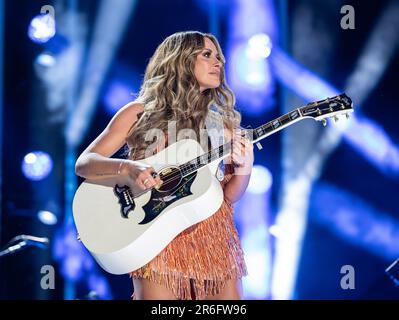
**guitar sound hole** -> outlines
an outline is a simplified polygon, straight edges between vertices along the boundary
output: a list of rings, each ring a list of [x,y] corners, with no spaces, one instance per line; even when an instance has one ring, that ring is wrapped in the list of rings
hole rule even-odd
[[[163,183],[159,189],[157,190],[160,192],[169,192],[177,188],[182,180],[182,175],[181,170],[177,167],[169,167],[162,169],[159,173],[160,177],[163,181]]]

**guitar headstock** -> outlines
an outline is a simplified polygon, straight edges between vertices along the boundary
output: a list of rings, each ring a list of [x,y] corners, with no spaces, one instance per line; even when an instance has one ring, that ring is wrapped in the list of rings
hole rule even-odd
[[[326,124],[326,118],[334,117],[334,120],[338,120],[338,116],[345,114],[347,118],[349,118],[349,114],[354,111],[352,101],[344,92],[343,94],[308,104],[300,109],[301,113],[303,117],[308,117],[313,118],[318,121],[322,121],[325,126]]]

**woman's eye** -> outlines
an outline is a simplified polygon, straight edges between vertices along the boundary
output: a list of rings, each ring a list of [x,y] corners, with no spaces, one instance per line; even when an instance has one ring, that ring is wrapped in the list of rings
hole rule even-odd
[[[205,52],[204,55],[206,57],[210,57],[210,52]]]

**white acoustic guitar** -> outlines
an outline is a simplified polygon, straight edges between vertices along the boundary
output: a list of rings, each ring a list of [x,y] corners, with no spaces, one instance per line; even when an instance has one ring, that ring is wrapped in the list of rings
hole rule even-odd
[[[102,268],[113,274],[123,274],[136,270],[150,261],[158,254],[181,232],[191,226],[209,217],[219,209],[223,200],[223,190],[215,175],[221,160],[230,154],[230,142],[205,153],[199,143],[191,139],[185,139],[173,144],[151,157],[139,160],[152,166],[164,182],[160,188],[154,188],[139,192],[131,189],[123,178],[117,178],[98,180],[87,180],[82,183],[76,192],[73,202],[73,211],[75,223],[81,240]],[[352,102],[348,96],[342,94],[335,97],[312,103],[292,111],[255,129],[247,130],[247,137],[254,143],[302,119],[311,118],[325,122],[328,117],[346,114],[353,111]]]

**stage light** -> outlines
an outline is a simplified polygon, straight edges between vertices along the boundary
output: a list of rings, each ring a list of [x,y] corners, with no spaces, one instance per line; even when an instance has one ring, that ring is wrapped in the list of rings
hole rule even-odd
[[[273,262],[273,275],[271,287],[272,298],[279,300],[293,299],[295,297],[294,286],[298,270],[299,259],[302,246],[303,237],[307,226],[306,211],[304,207],[307,203],[306,201],[309,196],[309,190],[310,186],[309,179],[304,173],[295,178],[285,182],[285,186],[282,192],[280,203],[283,203],[278,212],[275,219],[275,226],[269,229],[270,233],[276,236],[275,247],[275,254]]]
[[[268,297],[270,293],[270,281],[272,260],[271,256],[270,241],[270,235],[268,231],[268,216],[271,215],[270,206],[270,201],[272,181],[272,176],[269,170],[265,167],[261,165],[254,165],[247,190],[243,197],[235,204],[235,219],[240,233],[243,249],[247,258],[246,259],[249,276],[243,279],[244,299],[264,299]]]
[[[96,296],[101,299],[112,299],[112,295],[110,286],[106,279],[103,275],[93,273],[95,274],[90,274],[90,275],[87,280],[89,289],[92,291],[90,292],[96,292]]]
[[[399,154],[398,149],[385,132],[375,124],[370,121],[364,125],[357,120],[361,104],[377,85],[393,56],[399,40],[397,31],[399,20],[394,18],[399,14],[399,4],[395,1],[391,1],[380,17],[359,59],[354,72],[347,81],[344,91],[354,99],[356,114],[351,121],[344,121],[339,124],[327,128],[309,156],[307,160],[300,170],[307,173],[308,192],[298,192],[297,188],[284,187],[293,194],[282,201],[281,210],[277,218],[288,224],[292,224],[291,214],[292,198],[299,194],[302,198],[296,203],[295,216],[307,217],[308,201],[312,183],[318,179],[327,158],[339,144],[342,136],[353,146],[357,148],[383,172],[392,176],[398,173]],[[280,50],[274,49],[273,53],[269,59],[276,77],[285,85],[308,102],[326,98],[337,94],[341,92],[309,70],[295,62]],[[296,267],[299,255],[297,251],[298,245],[294,241],[290,244],[287,240],[281,241],[277,237],[274,273],[272,289],[274,298],[281,299],[293,298],[296,273]],[[373,136],[370,142],[367,137]],[[291,257],[287,256],[291,250]],[[302,235],[298,233],[297,239]],[[297,232],[303,233],[298,228]],[[291,180],[286,184],[292,184]],[[291,270],[287,269],[292,266]]]
[[[244,107],[240,108],[242,113],[255,116],[263,113],[274,105],[274,101],[271,97],[274,90],[274,83],[269,64],[268,59],[256,59],[248,58],[246,53],[247,47],[247,42],[238,44],[232,49],[228,59],[229,59],[229,63],[227,66],[227,71],[231,88],[235,91],[237,98]]]
[[[258,49],[251,48],[246,45],[236,46],[235,51],[230,58],[234,64],[235,71],[231,70],[233,77],[233,83],[241,84],[239,85],[243,90],[246,89],[254,91],[264,90],[264,88],[270,86],[271,82],[271,76],[268,62],[264,59],[259,59],[259,53],[255,53]],[[261,92],[257,93],[260,97]]]
[[[273,179],[272,180],[272,175],[269,170],[265,167],[261,165],[254,165],[252,171],[251,176],[247,190],[248,192],[256,194],[261,194],[266,192],[271,188]]]
[[[265,59],[271,54],[272,44],[277,38],[277,21],[273,1],[269,0],[254,0],[252,1],[240,0],[235,2],[231,9],[230,26],[226,56],[228,63],[226,66],[226,71],[230,86],[236,94],[238,105],[242,105],[240,111],[244,114],[254,116],[261,114],[275,106],[275,102],[273,96],[275,89],[274,80],[269,63],[269,59]]]
[[[42,210],[38,212],[38,218],[43,224],[50,225],[54,225],[56,224],[58,220],[56,215],[52,212],[44,210]]]
[[[51,171],[53,166],[53,162],[51,158],[47,153],[39,151],[35,151],[37,152],[32,152],[27,154],[24,158],[22,164],[22,170],[26,178],[27,178],[33,181],[39,181],[44,179],[49,175]]]
[[[102,274],[98,272],[98,267],[95,263],[92,257],[80,241],[77,240],[77,231],[70,223],[57,231],[54,237],[54,244],[52,250],[53,256],[59,265],[61,274],[64,278],[64,281],[70,281],[73,283],[80,281],[86,285],[91,291],[95,291],[100,299],[112,299],[112,294],[106,278]],[[73,295],[70,292],[69,295]]]
[[[82,244],[77,239],[77,235],[76,230],[71,226],[66,227],[68,228],[58,230],[54,237],[53,256],[60,266],[61,273],[66,280],[75,281],[81,280],[84,276],[85,271],[92,271],[93,264],[86,263],[86,259],[91,259],[89,253],[84,249]]]
[[[275,237],[276,238],[278,238],[282,236],[282,232],[281,227],[280,227],[277,225],[273,225],[269,227],[269,233]]]
[[[32,41],[42,44],[48,42],[52,38],[53,38],[56,32],[56,26],[54,18],[49,14],[41,14],[33,18],[29,26],[28,35]]]
[[[395,284],[397,286],[399,286],[399,259],[398,257],[385,271],[385,272],[391,279]]]
[[[49,53],[40,53],[42,54],[38,55],[35,61],[35,62],[38,66],[45,67],[47,68],[52,67],[55,65],[56,61],[55,57]]]
[[[70,255],[65,258],[61,267],[61,272],[63,275],[67,275],[68,279],[70,279],[73,281],[78,281],[81,277],[83,272],[82,268],[82,264],[80,259],[78,256],[74,256]]]
[[[265,59],[270,56],[272,49],[272,44],[271,40],[269,36],[263,33],[262,33],[252,36],[248,41],[248,43],[246,51],[248,58],[253,59]]]
[[[351,145],[358,150],[360,154],[366,158],[366,159],[383,173],[393,178],[399,176],[399,147],[384,129],[377,123],[358,114],[357,117],[354,117],[349,130],[346,131],[344,136]]]
[[[357,195],[334,185],[325,183],[319,183],[314,185],[310,202],[312,213],[311,218],[319,225],[325,227],[328,232],[334,234],[346,242],[362,249],[384,259],[389,260],[394,259],[399,256],[399,221],[392,214],[392,212],[385,212],[367,202]]]
[[[248,276],[243,283],[243,286],[246,293],[246,299],[265,299],[268,295],[270,283],[270,273],[271,257],[270,252],[265,245],[268,241],[267,229],[262,225],[260,225],[243,239],[242,243],[245,254],[248,271]]]
[[[307,102],[311,102],[340,94],[341,92],[332,86],[327,82],[304,66],[300,64],[282,50],[275,48],[269,60],[273,71],[277,79],[284,85],[303,98]]]
[[[247,83],[253,85],[257,85],[262,84],[266,82],[266,78],[264,73],[256,71],[254,71],[246,74],[245,79]]]
[[[124,32],[128,26],[129,19],[139,1],[125,0],[116,1],[112,0],[104,0],[99,7],[97,16],[91,40],[90,49],[87,55],[87,62],[82,77],[82,85],[79,98],[75,105],[73,106],[74,110],[67,121],[66,128],[66,136],[67,144],[71,146],[77,146],[84,138],[92,120],[103,85],[103,82],[112,63],[119,46],[123,38]]]

